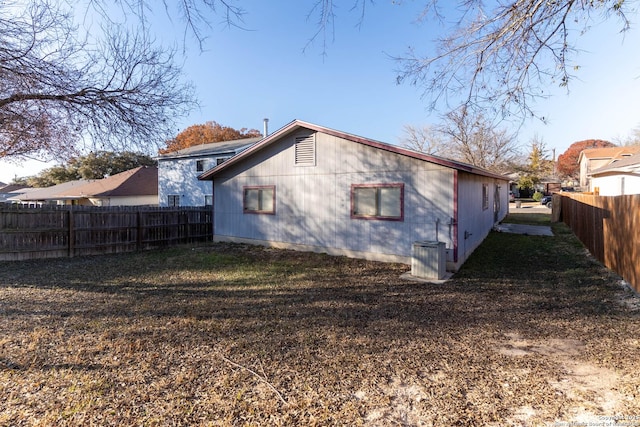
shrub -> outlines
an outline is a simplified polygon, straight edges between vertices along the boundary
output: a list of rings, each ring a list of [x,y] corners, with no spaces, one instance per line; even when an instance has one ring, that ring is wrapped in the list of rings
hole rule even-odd
[[[542,199],[543,195],[543,193],[536,191],[533,195],[532,197],[534,201],[538,202]]]

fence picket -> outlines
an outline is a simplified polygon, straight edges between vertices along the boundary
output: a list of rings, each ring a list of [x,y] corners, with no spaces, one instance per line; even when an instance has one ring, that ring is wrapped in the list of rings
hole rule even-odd
[[[575,234],[593,255],[606,266],[621,276],[634,288],[636,292],[640,292],[640,195],[608,196],[598,196],[586,194],[557,193],[557,197],[561,197],[560,203],[556,204],[560,207],[560,220],[569,226]]]
[[[66,206],[24,207],[16,205],[0,205],[0,261],[6,261],[58,257],[68,257],[109,253],[128,252],[176,244],[210,240],[212,236],[212,213],[209,207],[152,208],[148,207],[90,207]]]

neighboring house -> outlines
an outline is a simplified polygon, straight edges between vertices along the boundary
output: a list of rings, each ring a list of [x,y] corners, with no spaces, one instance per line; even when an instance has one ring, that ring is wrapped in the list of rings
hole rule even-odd
[[[580,186],[583,191],[593,191],[593,187],[591,184],[591,173],[596,170],[609,164],[613,161],[622,159],[633,155],[640,152],[640,146],[627,146],[623,147],[613,147],[595,148],[583,150],[580,154],[578,160],[580,167]]]
[[[19,194],[30,187],[24,185],[18,184],[5,184],[0,187],[0,203],[5,202],[10,202],[9,199]]]
[[[232,141],[220,142],[198,145],[174,152],[157,156],[159,173],[158,184],[159,206],[207,206],[212,204],[211,185],[198,180],[199,175],[221,163],[254,144],[262,138],[256,137]]]
[[[158,206],[158,167],[146,167],[142,166],[100,180],[83,180],[73,181],[29,192],[17,197],[15,201],[25,204],[35,204],[39,205],[46,204],[95,206],[138,206],[145,205]]]
[[[485,238],[495,224],[504,218],[508,211],[509,178],[462,163],[424,154],[305,122],[295,120],[248,149],[201,175],[200,180],[213,180],[214,208],[214,240],[240,242],[311,251],[383,261],[410,263],[413,243],[417,241],[440,241],[446,245],[447,269],[456,270]]]
[[[25,188],[21,194],[16,194],[7,200],[13,203],[19,203],[25,205],[33,206],[67,204],[67,201],[60,194],[75,187],[80,187],[92,182],[87,180],[75,180],[48,187],[40,188]]]
[[[625,157],[619,160],[615,160],[606,166],[593,171],[591,175],[592,190],[602,196],[613,196],[633,194],[640,194],[640,153]]]

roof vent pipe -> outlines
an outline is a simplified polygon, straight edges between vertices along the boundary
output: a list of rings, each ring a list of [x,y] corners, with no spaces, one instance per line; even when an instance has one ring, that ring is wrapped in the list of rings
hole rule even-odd
[[[263,120],[264,126],[263,137],[267,137],[268,135],[268,124],[269,120],[268,118],[264,118]]]

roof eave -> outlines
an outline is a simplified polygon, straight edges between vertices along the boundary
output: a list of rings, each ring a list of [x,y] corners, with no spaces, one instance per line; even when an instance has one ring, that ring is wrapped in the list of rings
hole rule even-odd
[[[247,157],[267,146],[282,137],[300,128],[305,128],[320,132],[390,152],[426,161],[432,163],[462,171],[485,176],[497,179],[508,180],[508,177],[490,172],[474,166],[418,152],[397,146],[339,131],[299,120],[294,120],[242,152],[230,159],[198,176],[198,180],[212,180],[215,175],[241,161]]]

